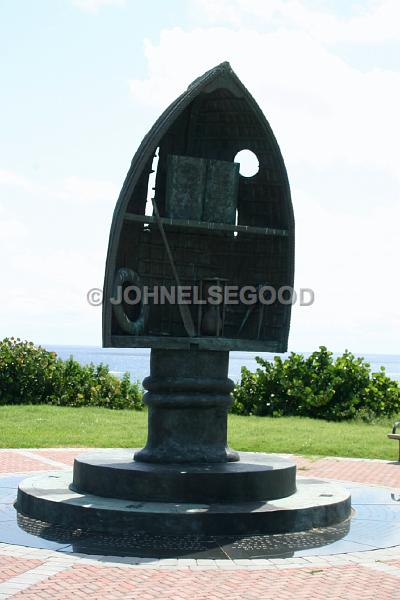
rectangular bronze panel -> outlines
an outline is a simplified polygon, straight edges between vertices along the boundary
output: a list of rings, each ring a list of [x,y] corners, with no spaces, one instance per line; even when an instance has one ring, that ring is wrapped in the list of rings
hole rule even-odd
[[[208,160],[206,191],[204,196],[203,211],[203,221],[231,224],[234,225],[236,220],[236,215],[239,173],[239,163],[233,163],[225,161]]]
[[[169,155],[167,165],[166,217],[177,219],[182,219],[201,220],[203,208],[203,197],[205,188],[207,165],[206,159]]]
[[[176,219],[188,219],[198,221],[231,224],[235,224],[236,216],[239,170],[239,164],[226,161],[168,155],[167,172],[166,217]]]

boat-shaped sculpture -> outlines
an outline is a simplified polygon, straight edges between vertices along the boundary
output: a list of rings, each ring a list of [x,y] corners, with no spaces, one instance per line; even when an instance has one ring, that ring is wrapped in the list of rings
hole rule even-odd
[[[133,159],[116,206],[111,229],[105,275],[103,313],[103,346],[108,347],[143,347],[181,349],[286,351],[291,311],[290,295],[294,274],[294,221],[288,179],[283,159],[274,135],[260,108],[226,61],[197,79],[164,112],[143,140]],[[258,172],[249,178],[241,175],[235,158],[244,148],[255,154],[259,162]],[[224,290],[224,301],[217,307],[205,300],[212,285]],[[177,300],[170,291],[181,286],[191,286],[190,304],[184,305],[181,296]],[[130,285],[141,290],[141,301],[120,292]],[[232,294],[227,298],[226,290],[242,290],[242,295]],[[161,287],[168,289],[162,297],[153,289]]]
[[[197,79],[164,113],[145,138],[135,156],[116,207],[112,228],[106,270],[103,332],[105,346],[151,346],[149,375],[143,382],[148,420],[147,444],[142,449],[109,449],[86,453],[75,458],[73,472],[25,480],[18,487],[17,511],[28,517],[75,529],[85,529],[110,536],[131,534],[143,536],[147,545],[149,536],[196,536],[202,540],[215,535],[245,536],[309,530],[346,522],[351,513],[350,492],[328,482],[310,479],[296,479],[296,463],[288,458],[266,453],[238,452],[228,446],[228,414],[234,382],[228,378],[229,350],[286,351],[291,306],[281,292],[293,285],[294,224],[286,171],[276,140],[260,109],[226,62]],[[243,149],[251,150],[258,158],[258,171],[246,179],[234,158]]]

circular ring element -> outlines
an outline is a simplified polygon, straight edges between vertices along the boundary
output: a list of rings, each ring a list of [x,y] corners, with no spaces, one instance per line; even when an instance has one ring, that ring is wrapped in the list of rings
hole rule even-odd
[[[114,280],[113,291],[113,298],[118,298],[118,302],[113,303],[114,314],[120,327],[123,331],[132,335],[140,335],[143,333],[147,316],[147,312],[143,302],[143,294],[140,295],[140,311],[136,320],[131,320],[124,309],[122,296],[120,295],[120,291],[124,284],[129,284],[140,289],[142,292],[142,288],[140,276],[136,272],[129,268],[124,267],[117,270]]]

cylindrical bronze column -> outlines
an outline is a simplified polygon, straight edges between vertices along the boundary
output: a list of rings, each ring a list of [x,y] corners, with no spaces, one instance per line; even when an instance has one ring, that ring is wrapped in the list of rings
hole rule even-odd
[[[148,439],[145,448],[135,453],[135,461],[158,463],[213,463],[239,460],[239,454],[227,447],[227,414],[232,402],[230,394],[235,384],[228,378],[229,351],[179,350],[167,350],[151,349],[150,374],[142,383],[147,391],[143,399],[148,408]]]

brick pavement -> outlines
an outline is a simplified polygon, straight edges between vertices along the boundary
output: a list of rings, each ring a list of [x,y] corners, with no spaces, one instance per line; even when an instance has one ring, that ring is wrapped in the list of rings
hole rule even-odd
[[[25,473],[35,471],[41,471],[54,470],[54,466],[47,465],[36,459],[26,457],[19,451],[9,450],[11,451],[0,451],[0,474]]]
[[[0,599],[13,598],[24,600],[77,600],[81,599],[117,600],[121,599],[160,600],[290,600],[316,599],[337,600],[373,600],[400,599],[400,545],[389,549],[333,555],[284,559],[260,559],[231,561],[183,559],[168,559],[160,560],[113,557],[97,557],[74,554],[68,555],[53,551],[0,544]],[[395,462],[329,458],[317,459],[294,457],[298,466],[298,475],[336,479],[400,489],[400,465]],[[4,476],[13,472],[49,471],[58,468],[69,468],[75,455],[80,453],[82,449],[17,450],[0,450],[0,472]]]
[[[20,574],[30,570],[42,564],[42,561],[37,560],[33,559],[25,559],[18,558],[14,556],[0,556],[0,583],[4,582]]]
[[[40,450],[34,451],[38,456],[48,458],[60,462],[64,463],[69,466],[73,466],[73,462],[76,455],[81,453],[85,451],[85,449],[77,449],[75,448],[65,449],[52,449]]]
[[[359,483],[377,485],[391,487],[400,487],[400,466],[398,462],[376,460],[358,459],[326,458],[313,460],[303,457],[294,457],[298,468],[298,475],[308,477],[318,477],[330,479],[335,479]]]
[[[63,449],[14,449],[0,450],[0,474],[24,473],[53,470],[58,469],[65,469],[72,466],[74,457],[85,450],[73,448],[69,449],[61,448]]]
[[[386,561],[388,565],[389,563],[390,565],[400,569],[400,551],[399,553],[399,559],[397,560]]]
[[[370,600],[399,598],[400,594],[394,597],[400,581],[397,577],[361,566],[354,566],[314,568],[256,571],[246,570],[206,572],[188,569],[174,570],[131,570],[115,567],[75,566],[34,585],[14,595],[15,600],[41,600],[45,598],[70,599],[68,598],[114,600],[120,599],[173,600],[261,600],[266,599],[295,600],[329,599]]]

